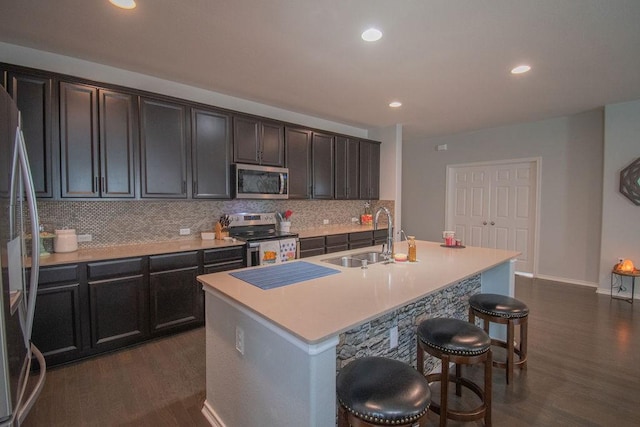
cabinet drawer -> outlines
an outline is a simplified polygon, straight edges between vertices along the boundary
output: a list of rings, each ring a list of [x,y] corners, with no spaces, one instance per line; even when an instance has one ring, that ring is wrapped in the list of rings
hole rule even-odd
[[[388,231],[388,229],[381,229],[377,230],[374,230],[373,232],[373,236],[374,240],[386,239]]]
[[[349,233],[349,242],[354,242],[371,241],[372,239],[372,232],[371,231],[367,231],[363,232]]]
[[[322,255],[326,252],[324,252],[324,247],[320,248],[318,248],[306,250],[304,251],[300,251],[300,258],[312,257],[313,256]]]
[[[60,283],[71,282],[78,281],[79,266],[75,264],[73,265],[68,265],[52,267],[44,267],[39,270],[39,285],[48,285]]]
[[[312,237],[310,238],[304,238],[299,240],[300,250],[303,251],[322,248],[324,251],[325,241],[325,237]]]
[[[349,249],[355,249],[368,247],[372,246],[372,245],[371,241],[367,240],[368,241],[364,241],[354,242],[349,244]]]
[[[342,245],[331,246],[327,246],[326,249],[326,253],[332,253],[336,252],[345,251],[349,249],[348,244],[346,243]]]
[[[204,251],[204,264],[211,264],[221,262],[240,260],[243,260],[245,249],[244,245],[228,249],[210,249]]]
[[[349,243],[348,242],[348,234],[339,234],[337,235],[330,235],[326,236],[326,246],[335,246],[345,244]]]
[[[127,259],[109,261],[87,264],[87,272],[89,280],[99,280],[117,276],[128,276],[141,274],[143,269],[143,262],[142,258],[133,258]]]
[[[196,250],[192,252],[188,252],[153,256],[150,257],[150,272],[154,272],[172,270],[189,267],[198,266],[198,254]]]

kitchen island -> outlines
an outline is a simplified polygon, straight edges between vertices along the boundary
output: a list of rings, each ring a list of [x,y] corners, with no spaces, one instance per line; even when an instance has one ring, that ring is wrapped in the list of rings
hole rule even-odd
[[[470,293],[489,292],[514,295],[514,268],[517,252],[469,247],[462,249],[444,248],[438,243],[417,241],[418,263],[370,264],[367,269],[342,267],[323,262],[327,258],[365,252],[361,249],[309,258],[292,263],[308,263],[337,270],[334,274],[265,291],[227,273],[198,276],[206,295],[206,400],[202,411],[213,426],[335,426],[335,374],[349,359],[370,354],[381,354],[410,362],[416,358],[411,348],[416,322],[430,316],[453,315],[460,318],[466,315],[466,302]],[[390,350],[393,332],[389,328],[397,327],[399,346]],[[403,244],[398,244],[396,249],[399,253]]]

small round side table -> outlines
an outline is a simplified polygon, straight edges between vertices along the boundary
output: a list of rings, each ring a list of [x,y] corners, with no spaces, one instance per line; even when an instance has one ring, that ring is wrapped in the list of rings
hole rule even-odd
[[[627,272],[614,269],[611,273],[611,298],[616,299],[620,299],[628,302],[633,304],[633,302],[635,291],[635,279],[640,276],[640,270],[635,270],[632,272]],[[612,294],[615,287],[617,290],[618,294],[622,291],[626,291],[627,289],[624,285],[624,277],[631,277],[631,293],[630,297],[616,295]],[[614,286],[614,282],[616,282],[619,281],[619,284]]]

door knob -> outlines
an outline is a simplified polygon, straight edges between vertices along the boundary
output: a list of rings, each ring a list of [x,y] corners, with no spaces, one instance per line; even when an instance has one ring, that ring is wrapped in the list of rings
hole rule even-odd
[[[492,226],[496,224],[495,223],[494,221],[490,221],[492,222],[490,223]]]
[[[483,223],[483,225],[487,225],[487,221],[483,221],[482,225]]]

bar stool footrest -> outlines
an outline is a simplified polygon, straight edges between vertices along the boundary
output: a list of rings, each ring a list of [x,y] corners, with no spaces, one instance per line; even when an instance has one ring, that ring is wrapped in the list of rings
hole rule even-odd
[[[487,408],[485,403],[481,403],[478,407],[470,410],[462,411],[455,410],[449,407],[447,410],[447,418],[452,420],[468,422],[477,420],[483,417],[486,412]],[[453,373],[449,377],[449,382],[463,386],[474,393],[480,400],[484,402],[484,393],[481,387],[474,382],[464,377],[457,378]],[[434,373],[426,376],[427,380],[429,383],[442,381],[442,373]],[[432,401],[429,409],[440,416],[440,405],[434,401]]]
[[[523,360],[521,354],[520,345],[514,347],[513,351],[519,358],[518,362],[514,360],[513,365],[518,367],[521,369],[526,369],[527,356]],[[504,341],[492,338],[491,341],[491,345],[503,348],[508,350],[508,344]],[[493,366],[501,368],[507,368],[507,361],[498,361],[494,359],[493,362]]]

